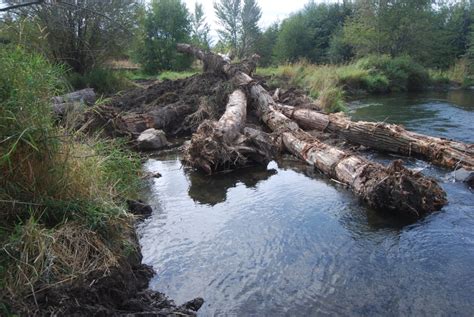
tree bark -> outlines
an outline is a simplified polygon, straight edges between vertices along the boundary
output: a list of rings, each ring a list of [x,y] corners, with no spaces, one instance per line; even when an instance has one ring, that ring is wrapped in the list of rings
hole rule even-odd
[[[67,113],[85,105],[92,106],[96,101],[96,94],[92,88],[87,88],[81,90],[72,92],[64,95],[51,98],[52,106],[54,114],[59,117],[62,117],[67,114]]]
[[[183,121],[186,116],[196,111],[196,107],[191,105],[180,103],[175,103],[144,113],[137,113],[123,112],[116,108],[105,105],[96,110],[94,114],[95,121],[102,121],[94,123],[101,126],[110,134],[124,136],[128,135],[136,137],[142,132],[150,128],[163,130],[168,134],[172,135],[179,130],[178,123]]]
[[[276,110],[277,105],[270,94],[250,77],[239,69],[230,65],[217,56],[211,53],[205,53],[188,45],[178,45],[179,51],[192,54],[209,66],[207,70],[225,74],[241,87],[245,87],[249,96],[254,100],[260,118],[271,130],[281,135],[284,145],[289,151],[317,168],[323,173],[336,180],[347,185],[354,193],[376,209],[390,212],[398,216],[411,219],[417,219],[425,214],[441,208],[446,202],[446,194],[434,180],[412,172],[402,167],[400,162],[395,162],[388,168],[378,164],[370,162],[363,158],[327,145],[310,136],[305,132],[293,121]]]
[[[359,121],[352,121],[343,114],[326,114],[310,109],[297,108],[288,106],[277,105],[276,109],[281,112],[286,116],[296,121],[302,128],[329,132],[337,135],[355,143],[370,147],[377,150],[405,155],[406,156],[414,156],[431,162],[436,165],[451,169],[463,168],[473,170],[474,168],[474,145],[454,141],[420,134],[408,131],[399,125]]]
[[[243,167],[257,163],[268,163],[274,155],[274,143],[271,137],[262,132],[248,128],[244,130],[247,105],[247,99],[245,94],[242,90],[238,89],[231,94],[225,112],[217,122],[206,120],[201,124],[193,135],[189,146],[186,148],[183,160],[185,164],[202,170],[209,174],[228,169]]]

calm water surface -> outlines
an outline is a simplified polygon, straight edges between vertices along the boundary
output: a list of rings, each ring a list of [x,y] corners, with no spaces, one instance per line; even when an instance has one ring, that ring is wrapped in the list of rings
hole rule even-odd
[[[204,297],[206,301],[199,316],[365,316],[369,315],[474,316],[474,194],[463,184],[453,183],[448,172],[417,160],[406,160],[408,165],[438,179],[448,194],[449,206],[412,225],[405,226],[365,208],[347,191],[328,181],[310,168],[293,161],[271,162],[267,168],[251,169],[209,178],[183,169],[177,156],[148,160],[145,169],[159,172],[164,176],[151,182],[149,200],[154,208],[154,214],[138,227],[145,263],[153,266],[157,274],[150,284],[150,288],[165,292],[179,304],[195,297]],[[457,91],[441,94],[392,96],[366,99],[352,105],[351,115],[357,119],[402,123],[408,128],[420,132],[474,142],[474,93]],[[368,153],[371,157],[382,162],[389,162],[393,157]]]

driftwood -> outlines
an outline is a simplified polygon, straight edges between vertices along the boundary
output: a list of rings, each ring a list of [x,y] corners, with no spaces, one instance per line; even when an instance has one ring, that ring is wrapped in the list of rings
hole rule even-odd
[[[268,163],[274,154],[273,138],[262,132],[248,128],[244,129],[247,107],[247,98],[245,94],[242,90],[238,89],[231,94],[225,112],[218,122],[206,120],[200,125],[194,134],[188,147],[186,148],[183,160],[188,165],[202,170],[209,174],[219,171],[234,168],[246,166],[256,163],[262,164]]]
[[[170,134],[176,134],[177,127],[177,123],[183,121],[186,116],[196,111],[196,107],[188,104],[176,103],[146,112],[122,112],[120,109],[106,105],[102,106],[95,110],[94,117],[96,121],[101,118],[102,122],[96,124],[104,128],[109,133],[114,135],[125,136],[127,135],[136,137],[146,130],[152,128],[165,131]]]
[[[96,94],[92,88],[88,88],[69,93],[64,95],[51,98],[52,105],[53,111],[56,116],[61,117],[65,116],[68,112],[76,110],[86,105],[91,106],[96,102]]]
[[[248,94],[254,102],[260,118],[271,130],[280,135],[287,150],[319,169],[323,173],[352,189],[354,193],[376,209],[388,211],[397,215],[413,219],[417,219],[425,214],[441,208],[446,202],[445,193],[434,180],[412,172],[402,167],[400,162],[395,162],[389,168],[369,161],[363,158],[325,144],[315,139],[299,128],[296,123],[276,110],[277,105],[270,94],[249,76],[238,68],[225,62],[220,56],[204,52],[185,44],[179,44],[178,50],[185,53],[191,54],[203,61],[209,71],[223,73],[237,85],[246,89]]]
[[[278,105],[274,107],[286,116],[296,121],[302,128],[307,129],[325,131],[333,133],[354,143],[360,144],[378,150],[400,154],[407,156],[413,156],[430,161],[434,164],[451,169],[463,168],[473,170],[474,168],[474,145],[424,135],[408,131],[399,125],[359,121],[352,121],[343,114],[326,114],[310,109],[299,108]]]

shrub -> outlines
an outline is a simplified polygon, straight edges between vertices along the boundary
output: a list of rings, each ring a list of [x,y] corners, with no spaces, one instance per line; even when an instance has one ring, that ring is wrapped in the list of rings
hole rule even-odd
[[[427,71],[423,67],[408,56],[404,56],[393,58],[387,55],[373,55],[361,59],[357,62],[357,66],[362,69],[368,70],[371,75],[385,76],[389,83],[390,91],[415,91],[423,89],[429,82],[429,76]]]
[[[71,86],[76,90],[87,88],[93,88],[99,93],[109,95],[128,88],[132,86],[131,82],[127,79],[124,73],[104,68],[95,68],[88,72],[83,75],[76,73],[72,73],[68,74],[68,80]]]

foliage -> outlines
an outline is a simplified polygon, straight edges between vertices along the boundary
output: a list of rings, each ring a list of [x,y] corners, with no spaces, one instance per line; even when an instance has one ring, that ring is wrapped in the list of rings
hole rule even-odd
[[[261,10],[256,0],[244,0],[242,5],[242,0],[222,0],[214,3],[214,7],[218,22],[221,27],[218,31],[220,39],[221,46],[229,46],[231,50],[231,56],[237,55],[237,57],[242,58],[249,56],[256,51],[256,46],[261,32],[258,23],[261,18]]]
[[[177,52],[176,48],[176,44],[180,42],[189,42],[191,39],[190,35],[191,29],[191,20],[190,15],[184,3],[180,0],[152,0],[151,6],[146,15],[144,23],[144,37],[138,55],[144,71],[149,74],[155,74],[160,71],[165,70],[183,70],[189,68],[192,63],[192,58]]]
[[[240,43],[240,47],[238,53],[239,58],[243,58],[251,55],[251,53],[255,52],[256,43],[260,35],[260,29],[258,23],[261,18],[261,10],[256,1],[257,0],[244,0],[241,14],[242,26]]]
[[[99,141],[53,125],[51,106],[51,97],[59,93],[64,86],[61,80],[64,71],[51,65],[41,56],[29,53],[17,47],[0,47],[0,155],[0,240],[3,246],[0,252],[0,280],[3,284],[0,294],[0,300],[7,296],[19,301],[39,287],[73,279],[96,270],[106,270],[114,266],[124,254],[124,244],[128,243],[132,229],[130,216],[126,212],[125,199],[136,197],[140,182],[140,160],[115,141]]]
[[[357,62],[357,66],[362,69],[368,70],[369,74],[383,76],[389,81],[389,87],[391,91],[415,91],[423,89],[429,82],[429,75],[426,69],[411,58],[407,56],[403,56],[392,58],[387,55],[378,56],[374,55],[362,59]]]
[[[266,67],[274,63],[275,58],[274,54],[274,48],[276,44],[278,38],[279,32],[279,27],[277,23],[275,23],[268,27],[259,37],[255,47],[256,53],[260,56],[259,65],[263,67]]]
[[[238,51],[240,31],[242,26],[241,15],[241,0],[220,0],[219,2],[215,2],[214,5],[215,14],[221,27],[218,31],[219,36],[222,43],[228,43],[234,54]]]
[[[131,87],[133,85],[125,77],[122,73],[110,69],[102,68],[95,68],[82,75],[77,73],[70,73],[66,76],[71,86],[76,90],[87,88],[94,88],[96,92],[103,94],[109,95]]]
[[[329,62],[328,53],[333,35],[340,29],[351,12],[350,6],[345,4],[317,4],[311,1],[303,10],[291,16],[282,22],[275,50],[275,56],[279,62],[293,62],[303,58],[315,63]]]
[[[196,2],[194,12],[191,17],[192,36],[192,40],[193,44],[204,49],[209,50],[211,46],[210,29],[209,25],[205,21],[204,13],[202,4]]]
[[[283,87],[289,84],[303,88],[311,97],[316,99],[323,109],[328,112],[345,111],[344,101],[346,94],[371,93],[384,93],[392,91],[410,91],[422,89],[432,82],[428,71],[410,58],[405,56],[393,58],[387,55],[377,56],[373,55],[345,65],[317,65],[304,61],[276,67],[264,68],[258,68],[257,74],[268,77],[271,85]]]
[[[20,43],[26,47],[40,50],[52,61],[66,64],[75,72],[82,74],[110,59],[119,56],[125,52],[137,28],[137,15],[141,7],[141,1],[123,0],[78,0],[73,3],[59,2],[23,8],[11,13],[5,23],[10,30],[9,38],[15,43]]]

